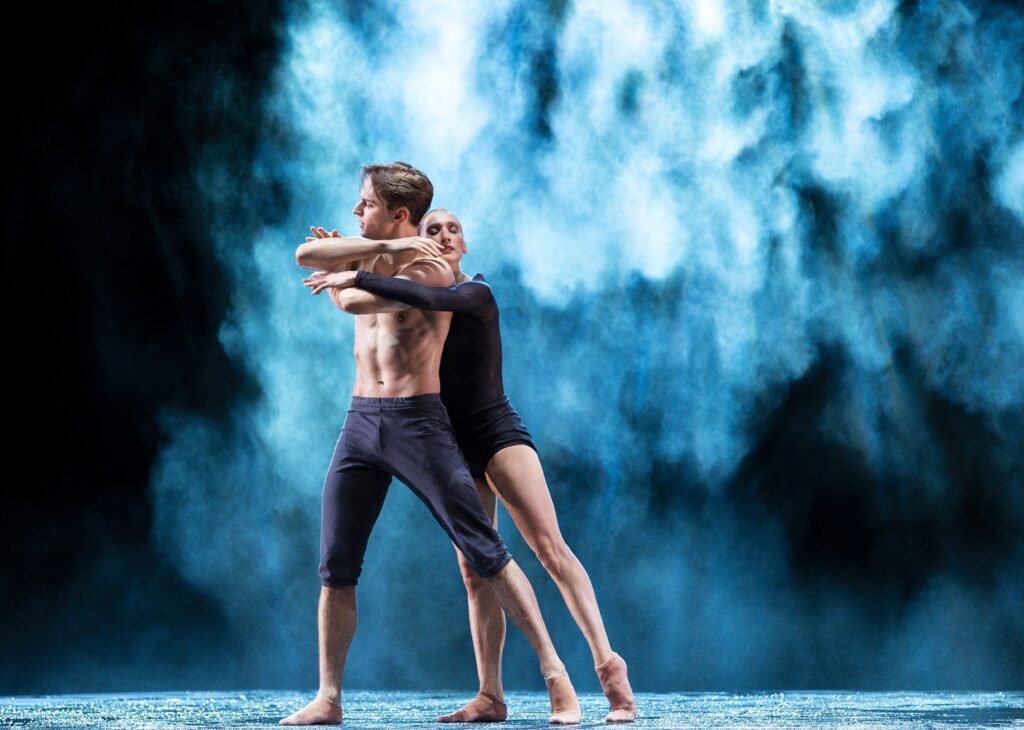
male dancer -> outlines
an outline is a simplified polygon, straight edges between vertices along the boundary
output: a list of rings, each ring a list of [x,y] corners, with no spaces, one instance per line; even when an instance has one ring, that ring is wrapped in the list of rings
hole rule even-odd
[[[356,373],[352,403],[324,484],[319,575],[322,583],[318,612],[320,660],[319,694],[304,708],[280,721],[280,725],[334,724],[342,722],[341,685],[345,660],[356,626],[355,590],[369,536],[381,509],[392,475],[406,483],[428,507],[480,576],[489,582],[503,609],[536,650],[552,702],[551,724],[579,723],[579,704],[564,667],[553,647],[530,584],[487,517],[468,467],[456,444],[448,416],[440,399],[439,362],[452,314],[417,310],[358,289],[328,290],[337,307],[356,315],[355,343]],[[399,276],[430,287],[453,285],[454,275],[430,239],[415,239],[416,227],[432,201],[432,184],[421,172],[402,162],[389,165],[364,165],[360,202],[353,208],[364,237],[316,239],[301,245],[295,254],[299,266],[330,271],[363,270]],[[399,250],[382,245],[379,240],[405,238],[407,246]]]

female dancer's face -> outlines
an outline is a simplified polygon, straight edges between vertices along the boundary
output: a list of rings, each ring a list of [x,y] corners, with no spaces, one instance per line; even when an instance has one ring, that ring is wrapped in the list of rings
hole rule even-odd
[[[421,223],[422,235],[431,238],[442,247],[442,257],[451,265],[456,266],[467,251],[460,220],[453,214],[442,209],[428,214]]]

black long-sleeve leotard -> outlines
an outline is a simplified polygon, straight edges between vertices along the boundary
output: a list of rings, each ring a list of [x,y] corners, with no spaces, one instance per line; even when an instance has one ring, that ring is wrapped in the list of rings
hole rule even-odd
[[[379,296],[398,301],[419,309],[454,312],[443,351],[440,366],[441,398],[454,420],[504,396],[502,377],[502,350],[498,308],[491,289],[481,274],[445,289],[427,287],[408,280],[361,271],[356,273],[355,286]]]

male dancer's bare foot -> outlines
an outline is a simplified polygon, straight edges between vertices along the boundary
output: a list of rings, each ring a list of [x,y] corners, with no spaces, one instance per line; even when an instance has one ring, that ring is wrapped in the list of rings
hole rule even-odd
[[[552,713],[548,721],[552,724],[578,724],[581,720],[581,709],[574,689],[569,679],[567,672],[564,668],[560,674],[545,678],[551,703]]]
[[[297,712],[279,721],[278,725],[303,725],[326,724],[340,724],[342,720],[342,710],[341,705],[323,696],[318,694],[309,704]]]
[[[436,721],[445,723],[460,722],[498,722],[505,721],[507,717],[507,705],[502,700],[492,693],[482,691],[462,708],[456,712],[445,716],[439,717]]]
[[[632,722],[636,719],[637,711],[632,690],[628,680],[626,663],[616,652],[613,656],[603,663],[595,667],[599,679],[604,693],[608,699],[611,711],[604,720],[609,723]]]

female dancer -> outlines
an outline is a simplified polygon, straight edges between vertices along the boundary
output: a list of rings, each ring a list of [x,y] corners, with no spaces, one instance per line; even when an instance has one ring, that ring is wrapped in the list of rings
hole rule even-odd
[[[423,216],[419,232],[436,242],[455,273],[456,284],[448,289],[433,289],[405,280],[361,271],[312,274],[305,282],[316,293],[328,286],[343,288],[354,286],[419,309],[453,311],[453,315],[440,366],[441,396],[448,411],[458,443],[475,478],[485,509],[497,525],[496,492],[523,536],[558,587],[570,611],[589,644],[600,683],[611,707],[606,722],[633,722],[637,713],[624,659],[611,650],[589,576],[561,535],[550,493],[533,442],[503,390],[498,308],[490,288],[479,273],[472,279],[461,271],[461,259],[468,251],[459,219],[447,210],[436,209]],[[456,549],[468,597],[469,615],[480,684],[479,694],[457,712],[437,719],[441,722],[481,722],[506,720],[507,712],[501,681],[501,658],[505,637],[505,617],[493,594]],[[580,722],[579,705],[573,699],[573,705],[558,714],[561,721]],[[558,681],[569,682],[565,672],[545,680],[553,700],[559,693]],[[323,228],[312,229],[320,238],[329,235]]]

